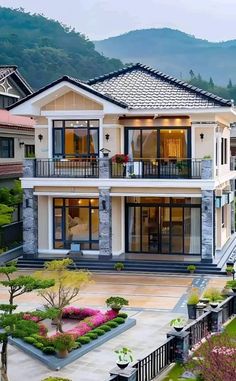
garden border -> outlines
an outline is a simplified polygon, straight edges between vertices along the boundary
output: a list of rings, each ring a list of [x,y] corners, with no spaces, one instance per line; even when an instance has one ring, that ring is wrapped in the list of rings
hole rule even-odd
[[[117,327],[108,332],[87,344],[84,345],[80,348],[72,351],[66,358],[60,358],[53,355],[45,355],[42,351],[27,343],[20,339],[14,338],[9,338],[9,343],[17,347],[22,350],[26,353],[37,359],[46,365],[52,370],[58,370],[78,359],[87,353],[122,333],[136,325],[136,319],[132,318],[127,318],[124,324],[121,324]]]

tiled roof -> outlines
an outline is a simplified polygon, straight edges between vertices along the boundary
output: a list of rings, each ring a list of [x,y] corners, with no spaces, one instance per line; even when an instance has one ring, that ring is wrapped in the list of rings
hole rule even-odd
[[[17,66],[12,65],[10,66],[4,65],[0,65],[0,80],[4,78],[10,74],[11,74],[16,71],[17,67]]]
[[[232,105],[230,100],[226,100],[213,94],[197,88],[189,84],[146,66],[138,63],[115,72],[88,81],[87,84],[100,93],[112,98],[117,101],[127,104],[130,109],[189,109],[194,108],[201,109],[219,107],[229,107]]]

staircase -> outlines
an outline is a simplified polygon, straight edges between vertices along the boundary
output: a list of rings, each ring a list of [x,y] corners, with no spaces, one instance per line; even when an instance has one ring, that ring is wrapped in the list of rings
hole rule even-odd
[[[121,262],[125,265],[124,271],[129,272],[139,272],[162,273],[177,273],[188,274],[187,266],[191,264],[196,264],[196,274],[221,275],[225,275],[225,272],[221,272],[221,268],[217,267],[217,264],[210,264],[198,262],[194,263],[193,261],[189,262],[167,261],[156,261],[128,260],[126,259]],[[117,272],[114,269],[114,264],[117,262],[113,260],[107,261],[95,259],[82,258],[74,261],[74,265],[71,266],[71,268],[83,269],[87,269],[91,271],[103,271],[110,272],[112,271]],[[17,264],[18,268],[25,269],[32,269],[30,268],[38,269],[44,267],[44,262],[52,260],[57,258],[41,258],[31,259],[31,260],[20,257]],[[117,261],[120,261],[118,258]]]

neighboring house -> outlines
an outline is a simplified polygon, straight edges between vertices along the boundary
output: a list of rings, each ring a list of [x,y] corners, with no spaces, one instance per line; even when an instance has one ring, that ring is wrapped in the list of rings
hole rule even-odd
[[[84,254],[96,254],[105,259],[125,253],[136,253],[133,258],[149,258],[148,253],[163,255],[166,260],[171,254],[183,259],[191,257],[212,263],[217,252],[219,257],[234,232],[234,200],[233,189],[235,172],[230,170],[230,125],[236,118],[231,102],[140,64],[137,64],[87,82],[65,76],[34,93],[10,107],[12,114],[34,117],[36,122],[36,160],[27,160],[22,181],[24,192],[24,254],[29,257],[41,254],[54,256],[68,253],[73,243],[79,244]],[[110,158],[104,157],[103,148],[108,149]],[[129,155],[114,158],[119,153]]]
[[[34,121],[29,118],[12,116],[9,112],[4,109],[20,100],[21,99],[33,93],[33,91],[18,71],[16,66],[0,66],[0,186],[12,186],[12,181],[22,176],[22,162],[25,156],[32,156],[34,153],[34,129],[33,127]]]

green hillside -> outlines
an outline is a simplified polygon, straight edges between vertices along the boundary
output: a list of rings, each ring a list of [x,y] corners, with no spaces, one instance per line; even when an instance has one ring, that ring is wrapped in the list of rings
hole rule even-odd
[[[200,39],[177,30],[166,28],[161,29],[151,29],[137,30],[115,37],[110,38],[100,41],[95,41],[95,46],[97,50],[109,57],[115,57],[120,59],[124,62],[141,62],[177,77],[185,79],[189,77],[189,72],[191,69],[195,73],[201,73],[202,77],[208,79],[212,77],[217,84],[226,86],[230,79],[236,84],[236,40],[215,43]]]
[[[32,15],[21,10],[14,10],[7,8],[0,7],[0,64],[12,64],[17,65],[20,71],[25,77],[32,87],[36,89],[58,78],[63,75],[68,75],[83,79],[87,79],[112,71],[116,70],[122,67],[121,61],[117,59],[109,59],[95,51],[94,44],[82,35],[62,25],[56,21],[48,19],[40,15]]]

